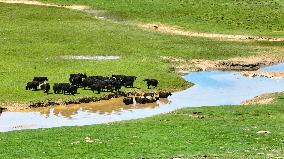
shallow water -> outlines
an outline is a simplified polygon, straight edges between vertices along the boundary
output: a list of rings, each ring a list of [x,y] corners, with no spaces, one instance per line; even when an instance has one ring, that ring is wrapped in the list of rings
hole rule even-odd
[[[274,71],[283,71],[284,69],[284,63],[280,63],[280,64],[273,65],[268,67],[264,67],[259,70],[266,71],[271,71],[269,72]]]
[[[182,77],[195,84],[193,87],[183,91],[175,93],[167,99],[153,104],[143,105],[132,105],[128,106],[124,105],[121,98],[108,101],[102,101],[95,103],[76,105],[60,106],[45,108],[32,109],[31,112],[5,112],[0,115],[0,132],[25,129],[45,128],[65,126],[88,125],[110,122],[133,119],[142,118],[172,111],[180,108],[189,107],[208,106],[231,105],[238,105],[243,101],[264,93],[269,93],[283,91],[284,89],[284,79],[276,79],[260,77],[252,78],[245,77],[236,72],[209,71],[207,72],[200,72],[190,73]],[[282,66],[280,67],[270,67],[269,70],[277,69],[284,70]]]

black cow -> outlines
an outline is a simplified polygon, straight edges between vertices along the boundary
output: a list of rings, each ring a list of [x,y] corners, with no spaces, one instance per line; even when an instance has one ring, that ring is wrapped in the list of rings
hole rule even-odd
[[[126,87],[130,86],[128,87],[132,88],[134,87],[134,83],[137,78],[136,76],[128,76],[124,77],[122,81],[125,87]]]
[[[112,82],[112,86],[115,91],[120,91],[120,90],[122,86],[122,82],[118,80],[116,80]]]
[[[28,90],[32,89],[36,91],[38,89],[39,83],[38,81],[31,81],[33,82],[28,82],[26,85],[26,90]]]
[[[44,91],[44,93],[47,93],[47,95],[50,89],[50,84],[48,83],[44,83],[40,85],[40,89]]]
[[[141,97],[135,97],[135,99],[136,103],[143,104],[149,103],[151,101],[147,98]]]
[[[54,93],[56,94],[60,93],[67,94],[65,93],[71,94],[73,95],[77,93],[78,87],[70,84],[68,83],[55,83],[53,86]]]
[[[46,93],[47,93],[47,95],[50,89],[50,85],[51,84],[47,83],[45,84],[44,85],[44,90],[43,88],[45,94]]]
[[[95,80],[91,77],[88,77],[82,80],[82,85],[85,90],[87,88],[85,87],[90,87],[94,84]]]
[[[61,93],[62,89],[62,83],[55,83],[53,86],[53,90],[55,94]]]
[[[69,80],[72,85],[81,86],[82,84],[83,79],[88,77],[87,76],[86,74],[79,73],[77,74],[70,74]]]
[[[158,80],[154,79],[146,79],[142,80],[147,82],[148,89],[150,89],[150,86],[154,86],[154,88],[156,88],[159,82]]]
[[[90,87],[94,94],[95,89],[98,93],[99,95],[102,90],[104,86],[102,82],[100,81],[98,81],[92,85],[90,86],[92,87]]]
[[[70,85],[67,91],[68,94],[72,94],[73,95],[77,93],[78,87],[73,85]],[[65,94],[65,93],[64,92],[64,94]]]
[[[134,87],[134,83],[137,78],[136,76],[132,76],[118,75],[113,75],[111,76],[117,80],[117,81],[121,81],[121,84],[125,86],[125,87],[129,87],[133,88]]]
[[[0,107],[0,114],[5,110],[8,108],[4,108]]]
[[[159,92],[159,98],[167,98],[173,94],[170,92]]]
[[[61,83],[61,89],[64,95],[67,91],[68,94],[69,88],[72,86],[68,83]]]
[[[133,97],[126,97],[128,98],[124,98],[123,101],[126,105],[129,105],[134,103]]]
[[[48,81],[48,78],[46,77],[35,77],[34,76],[33,81],[38,81],[36,82],[43,83],[44,81]]]

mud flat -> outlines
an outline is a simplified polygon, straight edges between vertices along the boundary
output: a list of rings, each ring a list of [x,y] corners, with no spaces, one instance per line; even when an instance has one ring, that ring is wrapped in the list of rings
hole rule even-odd
[[[259,71],[246,71],[242,72],[243,75],[249,77],[255,77],[259,76],[260,77],[275,78],[284,78],[284,72],[275,72]]]
[[[264,105],[273,103],[278,95],[282,95],[284,93],[270,93],[266,94],[260,95],[248,100],[242,102],[242,105]]]
[[[178,72],[186,72],[207,71],[211,70],[232,71],[254,71],[258,70],[262,67],[266,66],[270,66],[284,62],[284,59],[280,59],[276,57],[256,56],[249,57],[243,58],[236,58],[225,60],[202,60],[196,59],[188,60],[180,58],[171,57],[165,56],[162,57],[162,59],[173,64],[173,65]]]

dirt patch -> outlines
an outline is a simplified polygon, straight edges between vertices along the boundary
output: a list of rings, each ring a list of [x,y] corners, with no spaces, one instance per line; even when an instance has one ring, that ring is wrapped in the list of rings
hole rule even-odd
[[[178,27],[168,26],[161,24],[138,24],[136,25],[146,29],[150,29],[155,31],[163,33],[167,33],[176,35],[180,35],[194,37],[202,37],[207,38],[220,40],[225,41],[284,41],[284,38],[266,37],[259,36],[241,35],[220,34],[215,33],[211,33],[197,32],[185,30]]]
[[[82,11],[90,9],[90,7],[81,5],[60,5],[52,4],[44,3],[36,1],[22,0],[0,0],[0,2],[4,3],[17,4],[23,4],[32,5],[43,6],[52,7],[65,8],[69,9]]]
[[[61,56],[61,58],[68,60],[116,60],[120,59],[120,56]]]
[[[257,96],[252,99],[247,100],[241,103],[243,105],[264,105],[271,104],[275,101],[275,97],[280,93],[268,93],[270,94],[265,94],[258,96]]]
[[[12,103],[5,103],[7,104],[3,105],[3,109],[4,108],[6,109],[3,111],[13,112],[21,110],[19,111],[21,111],[29,109],[29,105],[27,104]]]
[[[272,55],[267,56],[265,55],[257,55],[259,56],[254,56],[243,58],[234,58],[226,60],[204,60],[196,59],[188,60],[180,58],[164,56],[160,58],[164,60],[173,64],[175,68],[178,72],[189,72],[204,71],[212,70],[233,71],[254,71],[258,70],[261,66],[269,66],[275,64],[280,63],[284,61],[284,59],[282,58],[273,57]]]
[[[276,72],[260,71],[245,71],[240,73],[243,75],[249,77],[259,77],[274,78],[284,78],[284,72]]]

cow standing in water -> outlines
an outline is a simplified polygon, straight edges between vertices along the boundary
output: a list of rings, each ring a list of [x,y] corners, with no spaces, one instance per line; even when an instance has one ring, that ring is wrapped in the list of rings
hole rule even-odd
[[[5,110],[8,108],[4,108],[0,107],[0,114]]]

